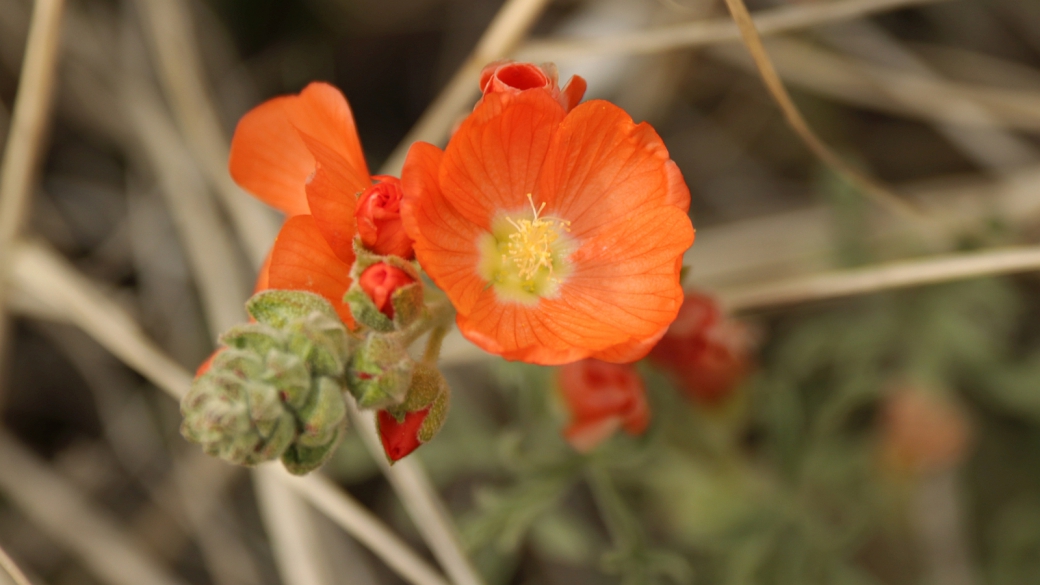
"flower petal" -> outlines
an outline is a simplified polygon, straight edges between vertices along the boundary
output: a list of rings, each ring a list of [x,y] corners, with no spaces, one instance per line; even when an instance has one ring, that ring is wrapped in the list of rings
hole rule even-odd
[[[368,186],[355,184],[352,165],[330,148],[308,135],[301,135],[316,160],[316,169],[313,175],[306,183],[306,194],[311,213],[318,228],[336,255],[345,262],[354,262],[353,239],[356,233],[356,225],[355,212],[358,192]]]
[[[674,319],[683,300],[683,294],[679,281],[680,264],[676,261],[693,242],[693,230],[687,215],[671,205],[642,211],[629,218],[620,218],[586,241],[571,257],[573,272],[561,285],[559,298],[543,300],[541,304],[557,326],[562,328],[594,330],[611,341],[605,344],[585,344],[595,352],[635,339],[647,339],[655,336]]]
[[[232,139],[229,162],[229,171],[235,182],[261,200],[291,216],[309,212],[304,189],[305,180],[313,170],[314,165],[313,158],[289,120],[286,109],[288,103],[295,100],[297,96],[282,96],[267,101],[253,109],[240,119]]]
[[[303,290],[319,294],[331,303],[345,324],[350,328],[354,328],[354,321],[347,304],[343,302],[343,297],[352,282],[349,276],[353,258],[348,263],[337,256],[324,238],[313,217],[306,215],[298,215],[287,220],[276,239],[271,255],[268,284],[269,288],[281,290]]]
[[[514,94],[489,94],[459,128],[445,150],[439,177],[439,183],[445,197],[468,221],[487,229],[492,218],[500,212],[523,210],[529,205],[526,195],[535,193],[536,183],[552,138],[552,130],[564,116],[564,109],[548,93],[539,88]]]
[[[634,124],[628,114],[613,104],[600,100],[593,100],[579,105],[567,115],[556,132],[538,183],[538,190],[548,205],[546,214],[571,221],[571,236],[580,239],[618,218],[636,215],[646,208],[666,203],[682,208],[684,197],[687,208],[689,197],[677,168],[669,159],[668,152],[657,133],[646,123]]]
[[[448,293],[458,311],[469,312],[486,284],[476,271],[480,258],[478,240],[483,231],[475,224],[464,217],[446,200],[439,187],[437,178],[443,155],[439,149],[427,143],[417,142],[410,148],[402,173],[402,186],[404,193],[401,210],[406,233],[415,240],[414,249],[420,263],[437,285]]]
[[[330,148],[346,160],[352,169],[353,180],[367,179],[368,173],[347,101],[336,88],[324,83],[311,83],[300,94],[274,98],[254,108],[240,120],[232,140],[229,164],[229,171],[237,183],[260,199],[290,215],[309,213],[304,184],[315,168],[314,157],[298,133],[304,133]]]

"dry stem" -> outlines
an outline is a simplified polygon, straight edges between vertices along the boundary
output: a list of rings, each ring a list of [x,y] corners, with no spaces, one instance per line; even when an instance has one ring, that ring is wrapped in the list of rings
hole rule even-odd
[[[695,21],[614,35],[586,39],[532,40],[521,47],[516,53],[516,58],[536,62],[561,60],[589,56],[650,54],[679,49],[741,40],[741,32],[730,19],[715,19],[707,21]],[[767,35],[799,30],[827,23],[859,18],[877,13],[945,0],[836,0],[832,1],[789,5],[759,12],[753,20],[760,34]]]
[[[1040,247],[1033,246],[1000,249],[969,253],[959,253],[850,270],[839,271],[720,292],[723,303],[732,311],[748,311],[777,306],[847,296],[988,276],[1040,270]]]
[[[916,208],[894,194],[886,187],[849,165],[817,136],[808,124],[786,90],[770,59],[748,10],[742,0],[726,0],[726,3],[746,45],[767,88],[780,108],[790,126],[816,156],[856,186],[876,203],[896,215],[920,224],[924,224],[924,218]]]
[[[34,175],[39,165],[44,134],[47,125],[56,74],[57,56],[60,48],[62,15],[64,10],[64,0],[36,0],[30,24],[28,39],[8,135],[0,167],[0,355],[7,335],[7,283],[3,276],[8,271],[13,246],[28,211]]]
[[[32,585],[31,581],[27,577],[2,547],[0,547],[0,565],[9,576],[15,581],[15,585]]]

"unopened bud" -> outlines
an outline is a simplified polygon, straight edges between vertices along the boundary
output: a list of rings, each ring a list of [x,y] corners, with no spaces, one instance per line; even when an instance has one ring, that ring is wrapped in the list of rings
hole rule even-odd
[[[371,333],[354,354],[348,374],[348,385],[360,408],[383,408],[401,403],[405,398],[412,381],[413,362],[399,336]]]
[[[418,273],[413,264],[392,256],[375,256],[356,245],[357,258],[351,274],[354,281],[345,298],[356,321],[378,332],[390,332],[401,329],[415,321],[422,314],[424,306],[422,285]]]
[[[207,369],[202,367],[181,407],[184,418],[181,430],[185,437],[202,445],[206,452],[239,464],[253,465],[280,457],[291,473],[302,474],[317,468],[331,455],[346,424],[346,407],[343,391],[345,363],[353,341],[329,303],[315,294],[290,291],[266,291],[253,297],[246,307],[257,322],[236,326],[222,336],[221,341],[226,347],[214,354]]]
[[[409,260],[414,259],[413,241],[408,236],[404,228],[400,212],[400,207],[403,196],[399,179],[389,176],[376,176],[379,182],[365,190],[358,198],[356,214],[358,233],[366,248],[379,255],[393,255]]]
[[[440,430],[446,419],[450,401],[450,388],[440,371],[434,366],[423,362],[416,365],[407,397],[403,403],[398,406],[379,411],[377,417],[380,435],[386,454],[391,463],[395,462],[406,456],[423,444],[431,440]]]

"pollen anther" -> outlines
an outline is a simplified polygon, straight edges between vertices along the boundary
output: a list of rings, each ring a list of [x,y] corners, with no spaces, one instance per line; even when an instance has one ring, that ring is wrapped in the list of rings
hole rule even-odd
[[[551,279],[555,280],[553,262],[553,245],[560,236],[560,230],[569,231],[570,222],[556,218],[539,216],[546,206],[545,201],[536,209],[534,204],[532,194],[527,194],[534,215],[533,219],[507,219],[516,231],[508,236],[507,252],[501,256],[504,261],[511,261],[515,266],[519,277],[527,282],[533,280],[540,270],[545,269]]]

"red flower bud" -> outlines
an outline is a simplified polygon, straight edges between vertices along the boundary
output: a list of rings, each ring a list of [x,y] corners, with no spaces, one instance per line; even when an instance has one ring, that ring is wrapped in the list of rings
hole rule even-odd
[[[480,81],[480,87],[483,94],[498,93],[516,93],[532,89],[546,89],[568,112],[580,102],[586,88],[585,79],[574,75],[562,91],[558,85],[558,73],[555,64],[544,64],[540,66],[530,63],[523,63],[506,60],[491,62],[482,70]]]
[[[396,462],[411,453],[422,444],[418,436],[419,430],[431,408],[427,408],[406,414],[402,422],[398,422],[389,412],[382,410],[377,412],[377,416],[380,438],[387,456],[392,462]]]
[[[195,378],[197,378],[208,372],[211,367],[213,361],[219,353],[225,349],[222,347],[216,350],[203,362],[199,365],[195,373]]]
[[[392,295],[398,288],[416,282],[413,278],[399,268],[380,262],[369,267],[362,272],[358,283],[362,289],[372,300],[378,310],[392,320],[394,316],[394,308],[392,302]]]
[[[380,175],[372,178],[380,181],[363,192],[359,198],[355,214],[358,232],[365,246],[377,254],[398,256],[410,260],[414,258],[413,242],[406,233],[401,219],[400,208],[402,193],[400,180],[394,177]]]
[[[724,318],[716,301],[709,296],[696,293],[688,293],[677,317],[665,335],[649,354],[651,361],[671,372],[684,392],[697,403],[710,406],[721,403],[746,375],[750,367],[749,349],[751,344],[750,335],[741,324]]]
[[[589,359],[562,366],[560,373],[559,382],[563,397],[571,415],[571,421],[564,434],[569,443],[579,452],[587,452],[609,437],[620,427],[633,436],[643,433],[649,424],[650,415],[643,382],[631,364],[615,364]]]

